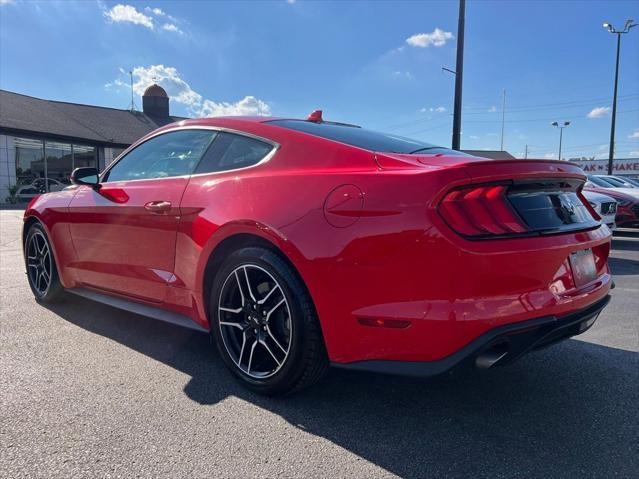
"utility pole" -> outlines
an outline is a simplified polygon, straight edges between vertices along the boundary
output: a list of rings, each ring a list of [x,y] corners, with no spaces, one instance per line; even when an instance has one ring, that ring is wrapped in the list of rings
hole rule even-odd
[[[465,0],[459,0],[459,13],[457,35],[456,70],[455,71],[455,91],[453,119],[452,150],[460,150],[461,120],[462,96],[463,70],[464,31],[465,27]]]
[[[506,93],[506,89],[503,89],[502,111],[502,116],[501,137],[501,143],[500,150],[504,152],[504,135],[505,115]]]
[[[526,144],[525,147],[525,155],[524,159],[527,159],[528,157],[528,144]]]
[[[616,114],[617,104],[618,79],[619,73],[621,35],[629,32],[631,28],[638,26],[630,19],[626,21],[623,30],[617,31],[613,26],[613,25],[607,22],[603,24],[603,27],[608,29],[609,32],[617,35],[616,56],[615,77],[614,84],[613,97],[612,114],[610,140],[608,166],[608,175],[612,175],[613,167],[615,135]]]

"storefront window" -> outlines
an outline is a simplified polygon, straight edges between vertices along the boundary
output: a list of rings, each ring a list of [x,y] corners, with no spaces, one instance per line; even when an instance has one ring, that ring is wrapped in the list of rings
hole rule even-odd
[[[73,159],[71,145],[63,143],[45,141],[45,149],[46,167],[48,187],[47,191],[59,191],[70,184],[70,176],[73,169]]]
[[[96,148],[92,146],[81,145],[77,145],[73,144],[73,155],[74,163],[73,168],[88,167],[97,167],[97,153]]]
[[[14,141],[16,168],[16,182],[18,186],[29,185],[38,179],[44,180],[45,174],[44,151],[42,141],[24,138],[19,138],[15,137]]]
[[[38,194],[50,191],[59,191],[70,184],[70,176],[74,168],[81,167],[98,167],[98,156],[97,147],[59,142],[54,140],[12,137],[11,141],[13,146],[9,152],[9,162],[15,154],[16,178],[16,183],[18,187],[17,197],[19,201],[27,201]]]
[[[112,155],[114,161],[124,150],[125,152],[125,148],[112,148]]]

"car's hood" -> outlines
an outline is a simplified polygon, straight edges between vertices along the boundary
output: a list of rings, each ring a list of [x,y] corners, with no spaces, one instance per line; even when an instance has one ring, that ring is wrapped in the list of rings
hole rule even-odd
[[[616,200],[612,197],[598,192],[588,190],[584,190],[583,193],[586,198],[590,201],[601,203],[611,202]]]
[[[606,188],[604,193],[605,195],[608,191],[613,192],[620,193],[639,199],[639,188],[631,188],[616,187],[612,188]]]
[[[599,188],[587,187],[582,191],[587,192],[594,192],[610,196],[617,200],[626,200],[636,202],[639,200],[639,195],[635,194],[630,194],[625,191],[633,189],[619,188]]]

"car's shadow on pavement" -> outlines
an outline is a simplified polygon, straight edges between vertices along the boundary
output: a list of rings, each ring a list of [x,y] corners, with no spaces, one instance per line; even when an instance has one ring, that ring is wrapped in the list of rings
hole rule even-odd
[[[639,250],[639,242],[636,240],[639,239],[639,233],[636,237],[630,237],[628,236],[624,237],[614,236],[612,240],[613,242],[613,248],[618,251],[635,251]]]
[[[610,257],[608,260],[609,265],[614,276],[621,275],[635,275],[639,274],[639,261],[625,258]]]
[[[236,396],[280,416],[296,427],[326,439],[383,468],[402,477],[493,477],[497,476],[536,477],[632,477],[639,469],[637,446],[639,391],[639,354],[573,340],[530,355],[513,365],[480,373],[475,371],[431,380],[420,380],[332,370],[318,386],[289,397],[269,398],[251,393],[238,384],[224,366],[205,335],[127,313],[83,299],[73,298],[49,308],[66,320],[96,334],[100,334],[191,376],[184,391],[192,400],[204,405],[214,404],[230,396]]]

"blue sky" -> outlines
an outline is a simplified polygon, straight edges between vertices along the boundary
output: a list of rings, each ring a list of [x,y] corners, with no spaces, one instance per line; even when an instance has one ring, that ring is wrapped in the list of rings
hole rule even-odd
[[[455,68],[457,1],[334,2],[286,1],[216,2],[194,1],[148,1],[22,2],[18,0],[0,0],[0,88],[48,99],[127,108],[130,101],[129,70],[133,70],[136,106],[141,107],[140,92],[155,78],[169,91],[173,115],[260,114],[303,118],[313,109],[322,108],[327,119],[349,122],[450,146],[454,78],[440,67]],[[549,125],[553,120],[573,122],[564,134],[564,157],[607,157],[616,38],[601,27],[606,20],[621,28],[628,17],[639,21],[639,2],[633,1],[467,1],[462,148],[471,149],[500,149],[502,89],[506,89],[505,149],[521,156],[527,143],[530,157],[554,157],[557,151],[558,131]],[[639,26],[623,37],[617,128],[617,157],[639,156]]]

